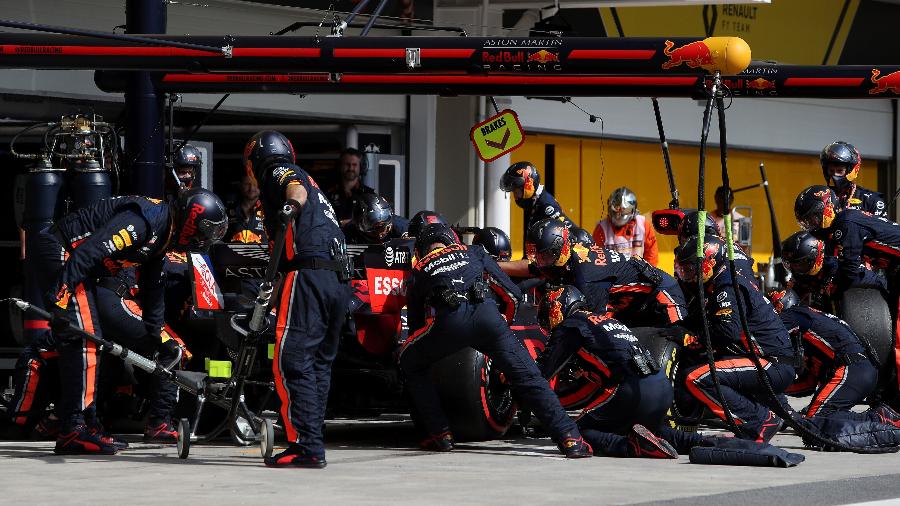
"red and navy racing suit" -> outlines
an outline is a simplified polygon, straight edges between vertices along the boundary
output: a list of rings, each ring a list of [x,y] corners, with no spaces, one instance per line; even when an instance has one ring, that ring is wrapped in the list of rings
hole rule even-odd
[[[540,269],[543,275],[553,281],[573,285],[585,295],[590,310],[598,314],[613,313],[615,317],[635,326],[665,325],[681,321],[686,315],[686,304],[683,292],[675,278],[638,257],[627,259],[621,253],[594,245],[590,248],[577,244],[572,246],[572,254],[565,266]]]
[[[371,244],[376,243],[372,239],[363,234],[359,229],[353,221],[345,225],[341,228],[348,244]],[[382,242],[387,240],[400,238],[407,232],[409,220],[401,216],[393,215],[391,230],[382,240]]]
[[[576,422],[584,437],[595,450],[612,457],[636,456],[631,452],[625,436],[636,423],[642,424],[673,444],[680,453],[688,453],[691,447],[701,445],[703,439],[696,433],[690,434],[672,429],[664,420],[673,400],[673,388],[664,370],[660,369],[629,328],[615,319],[579,309],[556,327],[550,337],[547,348],[539,360],[545,378],[553,378],[573,356],[578,356],[578,361],[589,381],[599,384],[603,391],[582,412]]]
[[[806,417],[827,416],[839,411],[847,412],[862,401],[876,388],[879,372],[870,359],[859,338],[846,323],[835,316],[804,306],[794,306],[781,312],[780,316],[784,325],[795,339],[802,339],[807,371],[788,389],[786,393],[805,395],[811,390],[815,392],[806,412]]]
[[[102,336],[96,296],[96,280],[102,276],[116,273],[126,267],[135,266],[144,308],[142,331],[151,341],[159,342],[163,321],[164,303],[163,258],[172,230],[169,206],[157,200],[133,196],[105,199],[68,215],[40,233],[37,248],[29,252],[39,263],[40,281],[47,294],[48,304],[56,312],[66,312],[69,319],[88,332]],[[96,345],[73,332],[65,331],[53,337],[58,352],[61,383],[59,404],[56,409],[65,429],[84,422],[83,411],[93,405],[96,397],[99,359],[100,355]]]
[[[526,349],[509,328],[521,293],[518,288],[481,247],[468,248],[464,245],[450,245],[431,252],[415,263],[407,299],[410,335],[399,351],[399,365],[407,380],[407,388],[429,436],[441,434],[450,429],[437,392],[429,374],[429,367],[440,359],[466,347],[472,347],[490,357],[493,363],[506,377],[517,400],[534,413],[557,442],[564,437],[579,437],[577,427],[560,405],[559,401]],[[505,320],[489,291],[488,284],[497,284],[511,309]]]
[[[357,186],[351,192],[349,196],[345,194],[342,183],[335,184],[328,190],[327,197],[333,208],[339,221],[349,220],[352,219],[354,209],[360,196],[366,194],[372,194],[376,193],[374,189],[363,184],[360,179]]]
[[[263,207],[261,202],[258,200],[249,214],[245,213],[241,203],[237,202],[227,210],[229,224],[225,237],[227,242],[251,243],[268,244],[268,239],[265,232]]]
[[[839,266],[837,286],[840,291],[851,287],[864,286],[893,289],[894,286],[886,286],[884,278],[875,273],[871,268],[886,268],[900,260],[900,226],[884,217],[876,217],[862,211],[848,209],[838,214],[829,230],[832,242],[837,250]],[[891,285],[896,282],[891,278]]]
[[[712,344],[715,351],[715,366],[721,392],[737,424],[744,429],[739,436],[756,439],[772,430],[772,425],[781,423],[777,416],[769,409],[770,397],[759,377],[749,353],[749,342],[743,331],[739,320],[737,298],[729,273],[725,271],[706,284],[706,308],[692,307],[692,315],[684,322],[696,335],[702,335],[700,311],[706,312]],[[738,286],[746,315],[747,326],[758,344],[757,352],[776,395],[782,394],[794,380],[796,355],[788,333],[771,305],[754,284],[738,274]],[[726,418],[710,374],[709,364],[703,363],[686,369],[684,383],[689,394],[700,401],[722,420]]]
[[[842,209],[852,209],[867,212],[877,217],[888,217],[887,207],[882,194],[878,192],[853,184],[850,191],[843,194],[832,186],[832,188],[838,196],[840,205]]]
[[[525,215],[524,223],[526,232],[535,223],[544,219],[560,219],[566,224],[567,228],[571,228],[575,226],[573,221],[567,216],[553,195],[546,191],[542,184],[538,189],[534,198],[528,199],[524,207]]]
[[[350,290],[337,257],[344,248],[344,239],[332,206],[311,176],[297,165],[276,161],[265,167],[260,187],[268,236],[273,239],[277,237],[279,212],[286,201],[286,190],[293,185],[301,185],[307,193],[307,199],[285,234],[285,244],[279,268],[285,275],[280,289],[277,308],[276,338],[273,366],[276,389],[281,401],[281,412],[288,441],[299,445],[301,450],[312,457],[324,458],[325,450],[322,431],[331,378],[331,367],[337,352],[339,338],[346,316]]]

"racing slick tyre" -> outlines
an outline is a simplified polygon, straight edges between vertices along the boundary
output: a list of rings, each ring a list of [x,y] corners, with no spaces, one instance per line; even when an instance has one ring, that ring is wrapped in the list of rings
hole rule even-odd
[[[466,348],[437,362],[431,369],[431,375],[440,396],[444,410],[448,417],[451,430],[458,441],[477,441],[494,439],[503,436],[512,425],[516,412],[516,407],[509,387],[505,382],[500,371],[493,368],[490,359],[474,349]]]
[[[887,303],[879,290],[871,288],[851,288],[845,292],[841,300],[839,315],[854,331],[873,355],[880,366],[882,375],[890,376],[888,369],[892,362],[893,338],[892,317]]]
[[[178,434],[176,442],[176,447],[179,459],[187,459],[190,453],[191,435],[191,426],[190,421],[186,418],[180,418],[177,424],[177,432]]]
[[[659,367],[663,369],[677,391],[679,387],[677,381],[679,366],[680,351],[678,341],[683,337],[683,328],[675,326],[668,328],[642,327],[631,328],[633,332],[644,347],[656,361]],[[698,426],[692,421],[703,415],[699,406],[692,402],[686,402],[677,395],[668,414],[670,419],[670,426],[688,432],[697,432]]]

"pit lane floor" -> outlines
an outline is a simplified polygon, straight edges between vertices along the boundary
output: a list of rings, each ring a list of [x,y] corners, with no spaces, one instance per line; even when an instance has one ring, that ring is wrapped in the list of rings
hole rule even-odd
[[[558,504],[579,499],[590,504],[753,504],[832,505],[900,498],[900,454],[866,455],[805,451],[798,437],[786,433],[775,437],[774,444],[805,454],[807,461],[791,469],[691,465],[683,455],[678,461],[599,458],[571,461],[563,459],[549,440],[521,438],[481,443],[461,443],[452,454],[436,454],[414,450],[415,434],[411,423],[398,417],[372,421],[340,420],[328,421],[328,466],[326,470],[266,469],[256,448],[221,445],[193,445],[188,460],[178,460],[174,448],[133,442],[131,448],[113,457],[55,457],[51,442],[0,441],[0,504],[155,504],[176,502],[182,504],[484,504]]]

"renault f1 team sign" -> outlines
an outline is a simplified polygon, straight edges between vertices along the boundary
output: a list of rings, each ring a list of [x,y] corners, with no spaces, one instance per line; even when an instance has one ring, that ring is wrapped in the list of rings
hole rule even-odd
[[[515,111],[507,109],[477,124],[470,131],[470,139],[475,148],[479,158],[486,162],[492,161],[514,150],[523,144],[525,140],[524,133]]]

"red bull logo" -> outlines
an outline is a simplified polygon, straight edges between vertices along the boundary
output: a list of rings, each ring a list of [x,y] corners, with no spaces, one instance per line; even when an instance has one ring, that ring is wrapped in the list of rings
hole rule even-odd
[[[549,307],[548,322],[549,328],[546,330],[552,330],[563,321],[562,306],[558,299],[563,293],[563,288],[559,288],[559,289],[552,291],[547,295],[549,302]]]
[[[896,71],[883,76],[879,77],[881,72],[877,69],[873,69],[870,81],[876,86],[868,90],[873,95],[888,92],[895,94],[895,95],[900,94],[900,71]]]
[[[747,88],[749,89],[758,90],[763,91],[761,90],[775,89],[776,86],[774,81],[771,81],[760,77],[758,78],[747,82]]]
[[[831,225],[835,217],[835,213],[834,204],[831,198],[831,191],[820,191],[813,194],[818,197],[820,197],[823,203],[822,219],[821,228],[829,228]]]
[[[553,62],[559,62],[558,54],[542,49],[542,50],[532,53],[528,55],[527,62],[533,62],[541,64],[545,64]]]
[[[701,271],[702,279],[704,283],[710,280],[713,276],[716,262],[715,263],[715,258],[719,251],[719,243],[706,243],[704,249],[704,258],[701,264],[702,273]]]
[[[663,69],[670,69],[685,64],[691,68],[700,68],[714,64],[711,51],[707,45],[701,41],[696,41],[674,49],[675,43],[666,39],[663,53],[670,59],[661,65]]]
[[[822,269],[824,262],[824,256],[823,252],[824,248],[824,243],[820,241],[817,241],[817,251],[816,258],[812,267],[807,274],[812,275],[816,275]]]
[[[530,167],[524,167],[526,168],[519,169],[518,173],[521,175],[524,181],[523,192],[523,198],[531,198],[534,194],[536,190],[534,183],[534,181],[531,177],[530,172]]]
[[[257,234],[250,230],[241,230],[232,236],[232,241],[243,243],[262,243],[262,239],[261,235]]]
[[[191,239],[197,231],[197,217],[205,211],[205,207],[199,204],[194,203],[191,208],[179,235],[178,244],[184,246],[188,245]]]

